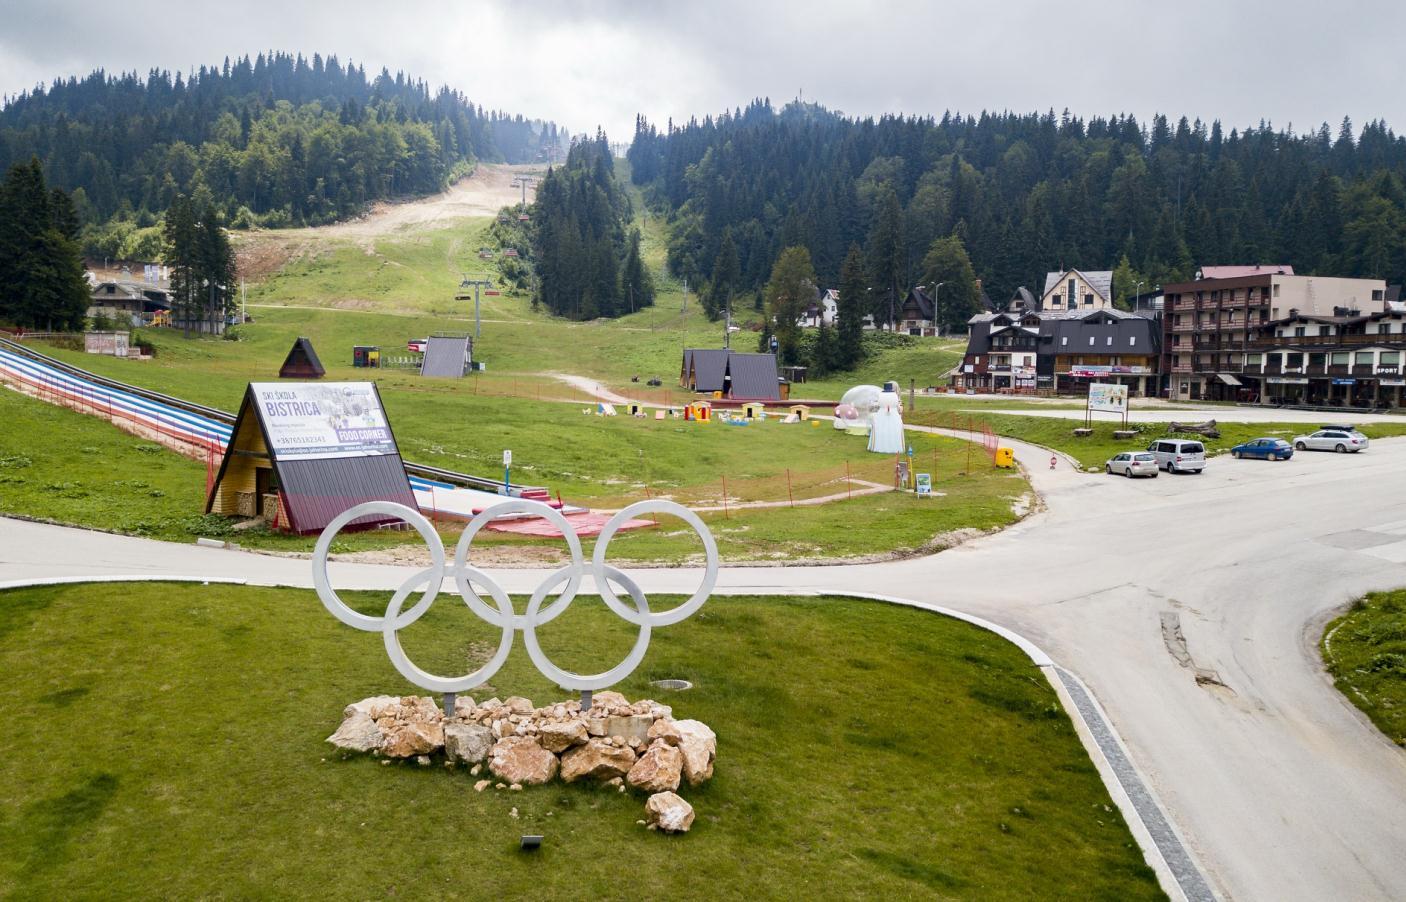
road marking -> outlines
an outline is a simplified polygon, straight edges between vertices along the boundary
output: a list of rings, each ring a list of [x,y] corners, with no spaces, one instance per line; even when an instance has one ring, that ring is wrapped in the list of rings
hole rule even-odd
[[[1055,671],[1078,711],[1171,872],[1179,887],[1189,902],[1215,902],[1216,897],[1205,877],[1197,866],[1113,732],[1102,711],[1080,681],[1062,668],[1055,666]]]

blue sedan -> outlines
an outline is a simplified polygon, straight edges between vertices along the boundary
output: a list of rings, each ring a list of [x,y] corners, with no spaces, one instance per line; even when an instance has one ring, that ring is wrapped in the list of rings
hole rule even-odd
[[[1293,456],[1294,450],[1291,444],[1283,439],[1271,438],[1258,438],[1236,446],[1231,449],[1232,456],[1236,458],[1253,458],[1266,459],[1271,461],[1288,460]]]

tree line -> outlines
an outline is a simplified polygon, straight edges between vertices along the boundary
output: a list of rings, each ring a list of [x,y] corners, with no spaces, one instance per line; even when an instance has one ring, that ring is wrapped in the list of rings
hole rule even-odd
[[[0,323],[32,330],[72,331],[83,327],[89,300],[89,289],[77,243],[79,227],[72,200],[64,190],[47,187],[40,162],[36,159],[10,166],[0,187]]]
[[[605,134],[598,131],[595,137],[574,142],[563,166],[550,168],[538,187],[535,202],[531,207],[530,252],[537,279],[533,302],[554,314],[578,320],[620,316],[653,304],[655,291],[653,281],[641,256],[641,237],[638,229],[624,230],[632,215],[631,202],[615,178],[614,161]]]
[[[110,221],[151,228],[177,196],[208,193],[231,225],[294,225],[323,223],[358,212],[376,199],[437,192],[457,170],[476,160],[522,162],[546,158],[563,135],[554,124],[485,110],[446,86],[433,93],[425,82],[385,70],[370,78],[361,65],[340,63],[336,56],[269,53],[201,67],[188,75],[153,69],[144,79],[134,72],[112,76],[99,69],[84,78],[68,78],[6,100],[0,110],[0,167],[39,156],[49,182],[70,192],[81,221],[96,226]]]
[[[1217,263],[1288,263],[1300,272],[1401,280],[1406,274],[1406,140],[1375,120],[1356,133],[1346,118],[1335,133],[1326,125],[1302,134],[1264,124],[1243,130],[1156,114],[1146,126],[1131,115],[1083,118],[1065,114],[983,113],[979,116],[849,118],[816,105],[791,102],[778,111],[765,99],[741,109],[660,130],[640,116],[628,155],[633,179],[672,220],[667,262],[674,273],[702,286],[717,282],[734,295],[766,286],[774,264],[788,247],[807,249],[820,285],[835,286],[852,246],[866,257],[868,313],[885,322],[892,296],[970,265],[991,297],[1001,303],[1023,284],[1039,292],[1045,271],[1073,268],[1119,270],[1118,302],[1165,282],[1191,277],[1198,265]],[[955,296],[944,286],[937,297],[943,318],[957,326],[976,302],[974,289]]]

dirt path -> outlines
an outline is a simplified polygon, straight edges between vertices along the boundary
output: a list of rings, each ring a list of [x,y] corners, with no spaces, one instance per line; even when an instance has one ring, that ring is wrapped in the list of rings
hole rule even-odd
[[[521,202],[522,192],[511,183],[520,173],[538,174],[543,168],[536,165],[513,165],[480,163],[469,177],[461,180],[439,194],[402,203],[378,203],[362,218],[297,231],[297,235],[309,238],[323,237],[360,239],[381,237],[405,228],[440,224],[448,220],[471,217],[495,215],[501,207]],[[532,201],[532,191],[529,187],[528,202]]]

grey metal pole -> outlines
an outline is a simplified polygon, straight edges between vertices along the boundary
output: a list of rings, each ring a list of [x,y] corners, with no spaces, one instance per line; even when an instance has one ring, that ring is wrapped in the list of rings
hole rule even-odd
[[[475,339],[481,337],[480,295],[481,285],[477,283],[475,285]]]

